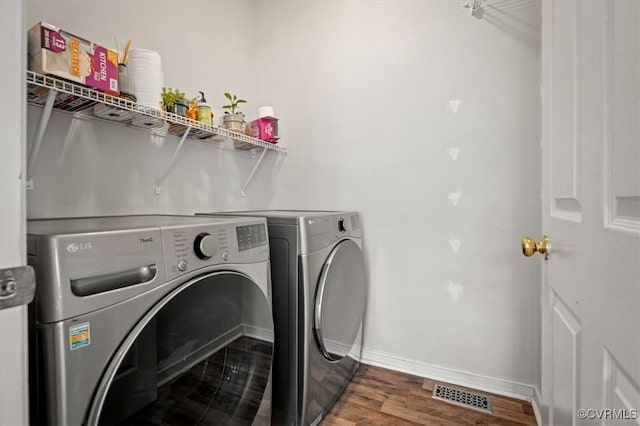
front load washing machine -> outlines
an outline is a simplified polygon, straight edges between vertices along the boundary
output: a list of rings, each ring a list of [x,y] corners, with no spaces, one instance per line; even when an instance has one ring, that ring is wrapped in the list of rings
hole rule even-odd
[[[273,344],[268,233],[265,219],[252,217],[216,218],[151,215],[28,221],[28,250],[30,264],[35,267],[37,281],[36,298],[32,307],[31,362],[33,423],[54,425],[175,424],[187,425],[206,424],[269,424],[271,413],[271,372]]]
[[[275,337],[273,400],[273,425],[313,425],[318,423],[329,411],[350,381],[360,362],[363,316],[365,305],[367,280],[362,249],[362,232],[359,214],[354,212],[303,211],[248,211],[215,213],[219,215],[253,215],[267,218],[271,258]]]

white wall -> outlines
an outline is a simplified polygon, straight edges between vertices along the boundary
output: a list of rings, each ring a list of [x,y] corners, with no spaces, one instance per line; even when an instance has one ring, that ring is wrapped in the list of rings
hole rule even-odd
[[[428,373],[448,373],[433,366],[531,385],[537,384],[539,364],[539,262],[524,260],[518,244],[523,235],[540,233],[539,3],[535,0],[490,0],[483,19],[476,19],[461,8],[461,1],[334,1],[316,2],[278,1],[258,2],[258,103],[275,105],[290,151],[279,177],[279,186],[272,207],[286,207],[360,210],[363,214],[370,287],[364,339],[366,359],[399,368]],[[488,381],[489,387],[502,384]]]
[[[223,91],[234,91],[252,101],[245,109],[251,119],[257,105],[273,105],[281,121],[281,133],[290,153],[284,160],[272,155],[243,199],[238,191],[252,164],[251,154],[189,143],[176,170],[170,175],[160,195],[153,195],[153,183],[177,145],[177,137],[159,138],[102,123],[89,123],[57,113],[48,133],[34,175],[35,189],[28,193],[29,217],[138,213],[177,213],[244,208],[356,209],[363,214],[370,285],[364,345],[366,360],[423,373],[486,376],[485,384],[497,390],[522,391],[509,382],[537,385],[539,366],[539,263],[522,259],[518,242],[524,234],[540,234],[539,75],[539,5],[537,0],[490,0],[483,19],[472,18],[457,1],[271,1],[165,2],[125,2],[107,1],[28,1],[29,24],[42,19],[109,46],[113,35],[161,52],[167,85],[193,92],[204,89],[215,108]],[[149,29],[146,19],[176,21],[191,37]],[[219,43],[231,35],[240,41],[241,50],[226,53]],[[30,108],[30,139],[40,109]],[[73,15],[59,6],[61,2],[74,9]],[[78,16],[100,16],[99,23]]]

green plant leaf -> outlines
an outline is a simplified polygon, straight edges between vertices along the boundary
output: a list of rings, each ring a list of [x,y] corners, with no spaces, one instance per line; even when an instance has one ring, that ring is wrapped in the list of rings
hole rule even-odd
[[[244,103],[248,102],[246,100],[242,99],[238,99],[236,102],[236,104]]]
[[[225,97],[231,101],[233,101],[233,99],[230,93],[225,92],[224,95]]]

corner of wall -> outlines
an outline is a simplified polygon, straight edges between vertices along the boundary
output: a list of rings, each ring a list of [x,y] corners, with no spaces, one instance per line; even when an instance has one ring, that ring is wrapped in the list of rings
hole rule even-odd
[[[538,425],[543,425],[542,416],[542,400],[539,388],[537,385],[534,389],[534,393],[533,397],[530,402],[531,402],[533,409],[536,421]]]

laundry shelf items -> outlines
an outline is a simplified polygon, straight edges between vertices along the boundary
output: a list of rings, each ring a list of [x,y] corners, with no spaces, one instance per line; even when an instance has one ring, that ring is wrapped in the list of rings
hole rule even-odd
[[[287,148],[242,134],[231,131],[221,127],[204,123],[158,109],[142,105],[124,97],[113,96],[81,85],[31,71],[27,71],[26,78],[28,86],[28,103],[41,106],[44,110],[29,155],[27,166],[27,189],[33,189],[33,183],[31,179],[33,167],[53,109],[74,113],[82,116],[140,128],[145,128],[160,134],[172,133],[182,137],[170,164],[155,184],[155,192],[159,195],[159,188],[173,167],[177,154],[187,139],[217,141],[229,138],[237,142],[234,146],[242,146],[244,150],[262,148],[262,153],[242,188],[243,193],[268,150],[286,155]]]

